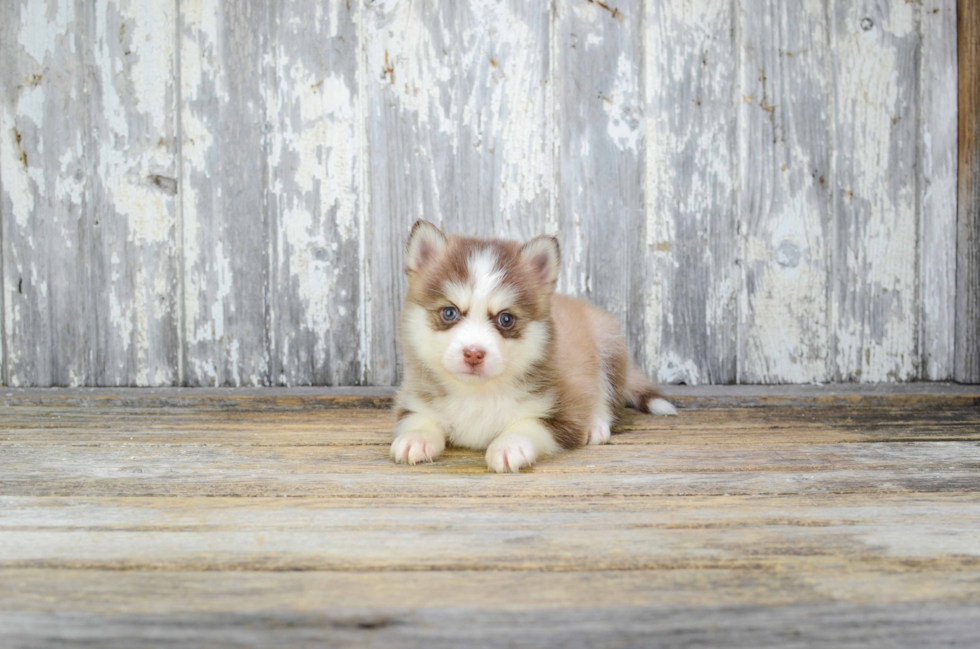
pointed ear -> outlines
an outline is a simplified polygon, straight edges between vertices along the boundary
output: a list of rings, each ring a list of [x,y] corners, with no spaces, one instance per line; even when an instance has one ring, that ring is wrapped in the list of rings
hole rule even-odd
[[[536,277],[541,283],[547,285],[552,291],[560,270],[561,255],[558,241],[554,236],[542,235],[528,241],[521,249],[521,257],[527,261]]]
[[[430,222],[423,220],[417,220],[413,226],[407,243],[406,266],[408,272],[419,272],[442,254],[446,247],[446,238],[442,231]]]

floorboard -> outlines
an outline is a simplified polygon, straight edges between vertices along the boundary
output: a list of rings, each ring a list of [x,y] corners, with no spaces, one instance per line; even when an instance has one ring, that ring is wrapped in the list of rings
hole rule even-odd
[[[392,413],[345,400],[383,399],[385,395],[223,392],[176,401],[172,390],[152,394],[79,391],[13,391],[0,402],[0,647],[263,646],[668,646],[968,646],[975,641],[980,617],[980,409],[966,389],[922,391],[742,393],[689,391],[689,408],[673,419],[630,414],[608,446],[586,448],[548,459],[520,475],[489,475],[480,452],[452,449],[435,465],[398,467],[387,458]]]

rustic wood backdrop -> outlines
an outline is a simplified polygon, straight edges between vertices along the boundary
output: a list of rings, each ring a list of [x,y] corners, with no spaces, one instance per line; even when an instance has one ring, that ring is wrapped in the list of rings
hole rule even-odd
[[[976,338],[974,323],[957,321],[957,49],[955,0],[413,0],[7,0],[0,7],[0,193],[2,270],[3,380],[6,385],[388,385],[398,381],[395,330],[401,296],[403,240],[413,219],[427,218],[452,231],[518,237],[557,232],[564,246],[563,291],[589,297],[621,316],[635,355],[659,381],[685,383],[944,380],[954,377],[958,338]]]

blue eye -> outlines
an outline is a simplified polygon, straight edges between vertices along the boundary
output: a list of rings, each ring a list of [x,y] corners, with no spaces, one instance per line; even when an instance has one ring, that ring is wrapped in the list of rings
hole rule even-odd
[[[503,312],[498,315],[497,320],[498,325],[503,328],[509,328],[513,326],[515,322],[515,317],[511,314],[507,312]]]
[[[441,312],[441,316],[444,322],[452,322],[458,319],[458,311],[455,307],[449,306],[443,308]]]

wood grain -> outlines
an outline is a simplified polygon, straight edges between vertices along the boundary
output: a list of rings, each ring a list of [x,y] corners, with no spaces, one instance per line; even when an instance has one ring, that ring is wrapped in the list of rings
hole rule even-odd
[[[355,384],[361,381],[359,258],[359,227],[362,189],[356,68],[360,44],[351,10],[339,0],[313,10],[296,3],[226,6],[205,2],[183,8],[181,42],[184,151],[184,206],[186,381],[187,385],[260,385]]]
[[[738,380],[747,383],[799,383],[827,381],[831,376],[828,294],[829,231],[832,214],[831,160],[833,155],[833,58],[826,22],[827,8],[824,3],[794,3],[760,0],[746,4],[739,13],[740,96],[738,100],[739,176],[739,213],[744,310],[740,313]]]
[[[956,2],[952,0],[933,0],[919,4],[919,128],[919,184],[916,192],[919,197],[919,263],[918,276],[920,299],[919,350],[920,378],[924,380],[948,380],[953,378],[955,359],[956,262],[957,140],[957,87]]]
[[[835,5],[830,26],[834,56],[836,165],[833,177],[834,202],[831,317],[836,380],[873,382],[910,380],[919,374],[916,344],[918,333],[916,265],[914,261],[917,248],[916,179],[916,117],[917,4],[901,2],[858,2]]]
[[[976,64],[980,56],[980,7],[975,0],[961,0],[958,4],[959,115],[958,220],[957,230],[955,379],[964,383],[980,383],[980,278],[980,184],[980,87],[980,65]]]
[[[960,4],[959,39],[954,35],[955,0],[874,3],[588,0],[530,3],[508,0],[270,3],[25,0],[0,9],[5,66],[0,85],[0,381],[9,386],[93,385],[192,386],[396,385],[400,379],[395,331],[404,290],[403,245],[411,221],[424,217],[455,232],[525,238],[547,231],[560,237],[565,255],[560,290],[589,297],[619,316],[635,360],[662,383],[958,380],[980,382],[975,216],[974,66],[955,63],[976,59],[972,0]],[[962,121],[959,142],[954,135],[958,91]]]
[[[556,179],[554,165],[554,97],[551,44],[553,3],[541,2],[471,0],[452,3],[455,16],[450,26],[454,33],[455,125],[454,155],[457,172],[456,187],[439,190],[457,192],[456,210],[442,215],[442,223],[447,231],[527,240],[545,232],[556,233],[554,209]]]
[[[407,497],[453,497],[465,494],[496,498],[541,495],[568,497],[594,495],[618,497],[705,495],[865,493],[927,493],[977,489],[980,484],[976,469],[980,462],[975,441],[940,441],[923,443],[815,444],[794,448],[775,446],[771,449],[720,445],[705,459],[705,446],[674,449],[648,445],[617,445],[560,455],[537,464],[532,481],[501,481],[488,473],[482,452],[449,450],[439,462],[393,473],[386,446],[225,446],[216,441],[208,444],[73,446],[69,455],[59,446],[5,444],[1,460],[0,495],[65,496],[188,496],[192,495],[254,497],[290,496]]]
[[[631,415],[611,445],[585,448],[540,462],[532,472],[506,476],[489,475],[478,452],[450,450],[435,465],[398,467],[387,456],[391,412],[375,410],[227,410],[211,407],[113,407],[108,400],[98,407],[5,406],[0,422],[0,645],[12,646],[172,644],[381,646],[395,641],[408,646],[508,645],[631,646],[638,644],[756,646],[767,644],[928,646],[971,642],[980,610],[980,551],[974,539],[980,522],[980,409],[891,406],[744,408],[690,410],[673,419]]]
[[[365,154],[361,149],[360,89],[356,80],[360,43],[352,4],[337,0],[315,5],[299,0],[282,2],[270,54],[275,59],[275,81],[263,90],[271,98],[269,110],[272,129],[267,142],[270,217],[273,222],[271,247],[273,300],[269,383],[277,385],[355,385],[362,382],[360,263],[360,223],[365,200],[361,168]]]
[[[274,39],[275,7],[263,1],[228,4],[209,0],[181,5],[180,22],[182,163],[183,298],[184,370],[182,384],[194,386],[261,385],[269,384],[271,311],[275,288],[270,281],[270,240],[274,240],[269,201],[268,131],[276,114],[270,103],[275,81],[270,39]]]
[[[509,647],[520,646],[544,647],[557,645],[570,648],[655,646],[684,648],[722,645],[750,649],[763,645],[858,647],[876,645],[916,648],[967,645],[975,638],[976,608],[972,603],[914,603],[889,606],[827,603],[814,606],[761,607],[753,604],[733,607],[644,607],[613,609],[586,605],[581,608],[526,611],[514,610],[422,609],[412,610],[400,607],[369,612],[351,608],[298,613],[264,611],[244,614],[234,611],[211,614],[190,613],[170,616],[149,613],[118,616],[27,614],[2,614],[0,621],[14,646],[97,644],[103,647],[131,647],[135,639],[163,646],[186,646],[188,642],[221,647],[257,647],[281,644],[300,647],[390,647],[449,648],[463,646]]]
[[[456,153],[457,83],[453,71],[460,55],[452,43],[458,3],[425,2],[373,3],[365,5],[362,21],[366,52],[363,74],[368,114],[368,154],[370,162],[370,205],[366,225],[365,322],[368,360],[366,382],[370,385],[396,385],[400,378],[397,360],[398,315],[407,286],[403,268],[404,248],[413,221],[423,218],[439,225],[459,210]]]
[[[596,572],[615,570],[726,570],[796,574],[799,579],[831,571],[867,573],[878,571],[886,579],[920,565],[919,573],[980,569],[980,553],[968,531],[980,523],[980,500],[960,494],[903,496],[858,494],[803,498],[792,496],[772,499],[738,496],[722,498],[565,499],[523,498],[517,511],[504,499],[460,498],[456,499],[212,498],[2,498],[11,512],[0,526],[1,570],[26,568],[188,572],[211,571],[427,572],[431,571]]]
[[[57,408],[107,409],[112,408],[198,408],[208,410],[266,411],[360,409],[387,409],[393,405],[395,389],[388,387],[318,387],[274,388],[117,388],[110,391],[86,388],[19,388],[0,391],[0,406],[43,406]],[[945,383],[899,383],[865,384],[847,384],[804,385],[672,386],[665,388],[666,397],[681,409],[784,408],[846,408],[885,407],[901,409],[959,409],[980,405],[980,389],[974,386]]]
[[[259,411],[200,409],[190,407],[156,408],[101,407],[97,409],[29,406],[4,408],[0,436],[0,444],[21,445],[121,446],[178,444],[232,446],[388,446],[395,416],[391,412],[366,410],[305,410],[298,408]],[[975,408],[940,409],[891,407],[742,409],[732,408],[684,412],[680,419],[671,421],[630,413],[617,428],[609,444],[747,447],[774,444],[843,444],[859,442],[911,442],[980,440],[980,412]],[[480,454],[469,454],[475,462]]]
[[[739,281],[735,208],[737,135],[734,103],[738,94],[737,44],[732,31],[734,4],[721,0],[703,3],[680,0],[664,3],[647,0],[645,7],[646,222],[645,259],[646,268],[644,368],[662,383],[732,383],[736,381]]]
[[[563,266],[559,288],[564,292],[586,298],[615,314],[626,331],[634,357],[641,358],[646,269],[643,259],[644,197],[644,170],[645,130],[642,73],[643,59],[643,4],[641,0],[621,0],[606,5],[576,0],[567,0],[556,3],[555,41],[556,55],[554,76],[559,129],[559,229],[563,251]]]
[[[171,385],[176,381],[179,354],[177,288],[178,244],[176,240],[177,209],[176,70],[174,27],[175,1],[103,0],[99,2],[13,3],[3,7],[2,59],[6,62],[0,75],[0,163],[4,321],[5,382],[9,385]]]
[[[458,609],[475,616],[480,610],[544,612],[561,608],[580,609],[592,607],[608,614],[626,607],[728,607],[796,605],[815,612],[820,605],[836,602],[850,606],[913,604],[928,606],[924,599],[933,598],[942,606],[976,603],[977,587],[973,574],[954,562],[942,567],[933,562],[925,571],[911,563],[903,569],[884,571],[871,568],[822,572],[820,562],[794,561],[796,571],[759,570],[752,565],[705,570],[681,566],[613,571],[429,571],[425,570],[361,572],[341,571],[228,571],[215,578],[215,573],[127,570],[1,569],[0,602],[4,611],[49,615],[53,596],[65,614],[127,615],[153,613],[166,617],[197,612],[212,616],[234,610],[253,615],[263,612],[317,613],[357,619],[383,618],[385,609],[437,610],[448,615]]]

